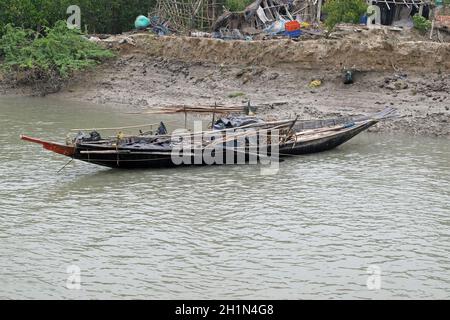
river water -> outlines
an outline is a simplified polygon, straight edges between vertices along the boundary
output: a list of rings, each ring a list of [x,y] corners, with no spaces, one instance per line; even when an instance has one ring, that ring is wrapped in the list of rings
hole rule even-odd
[[[373,134],[365,133],[334,151],[288,159],[281,164],[277,175],[262,175],[258,166],[225,166],[128,171],[113,170],[79,162],[70,163],[61,173],[56,172],[68,162],[66,158],[46,151],[37,145],[19,141],[19,133],[63,141],[69,128],[142,124],[152,122],[147,116],[124,114],[113,108],[43,99],[4,99],[0,102],[0,298],[94,299],[103,298],[124,299],[201,299],[250,299],[427,298],[450,298],[450,144],[448,139]]]

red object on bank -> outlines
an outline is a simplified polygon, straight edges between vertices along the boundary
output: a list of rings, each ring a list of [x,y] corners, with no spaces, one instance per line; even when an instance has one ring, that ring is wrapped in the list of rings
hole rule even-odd
[[[301,26],[299,22],[295,20],[284,23],[286,24],[285,25],[285,29],[288,33],[289,32],[300,30]]]

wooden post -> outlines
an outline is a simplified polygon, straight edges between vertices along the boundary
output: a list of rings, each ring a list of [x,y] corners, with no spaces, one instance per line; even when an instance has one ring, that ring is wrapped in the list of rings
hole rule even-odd
[[[322,0],[318,0],[317,7],[317,18],[316,16],[317,22],[320,22],[321,13],[322,5]]]
[[[434,25],[435,21],[433,18],[432,22],[430,34],[429,39],[432,40],[433,30],[434,32]]]
[[[212,118],[212,122],[211,129],[213,129],[215,120],[216,109],[217,107],[217,102],[215,102],[215,104]]]

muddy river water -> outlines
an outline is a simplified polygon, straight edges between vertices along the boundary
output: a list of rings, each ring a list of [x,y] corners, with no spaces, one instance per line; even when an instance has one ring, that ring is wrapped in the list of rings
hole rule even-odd
[[[334,151],[288,159],[281,164],[277,175],[264,176],[256,166],[226,166],[128,171],[113,170],[79,162],[72,163],[59,173],[67,159],[20,140],[19,135],[24,133],[63,142],[68,128],[129,125],[152,122],[148,116],[125,114],[117,109],[45,99],[2,98],[0,102],[0,292],[0,298],[94,299],[99,298],[147,298],[151,299],[214,298],[332,299],[343,298],[450,298],[450,141],[445,139],[392,135],[363,134]]]

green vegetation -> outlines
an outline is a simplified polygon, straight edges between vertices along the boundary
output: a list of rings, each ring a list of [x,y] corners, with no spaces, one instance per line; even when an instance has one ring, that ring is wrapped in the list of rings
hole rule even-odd
[[[3,61],[1,68],[10,77],[12,81],[28,83],[41,82],[56,83],[68,78],[74,71],[83,70],[95,65],[103,59],[110,58],[114,56],[112,52],[102,48],[95,43],[89,41],[77,30],[71,30],[67,28],[65,20],[56,23],[54,28],[44,28],[42,34],[32,30],[6,25],[4,28],[4,34],[0,39],[0,56]]]
[[[431,21],[428,20],[424,17],[418,14],[415,14],[413,17],[413,22],[414,28],[415,28],[421,32],[425,32],[431,28]]]
[[[336,24],[341,23],[357,23],[360,21],[360,17],[366,13],[368,7],[367,3],[363,0],[330,0],[325,3],[323,8],[323,12],[327,15],[325,20],[325,24],[328,30],[330,31],[334,28]]]
[[[10,24],[27,29],[31,29],[39,32],[45,27],[53,27],[57,21],[66,20],[69,16],[66,9],[71,5],[78,5],[81,10],[81,29],[90,33],[117,34],[134,29],[134,22],[136,17],[140,15],[146,15],[151,12],[155,5],[157,0],[0,0],[0,36],[7,24]],[[241,11],[255,0],[217,0],[216,5],[222,9],[222,5],[232,11]]]
[[[250,4],[255,0],[226,0],[225,5],[225,7],[231,11],[242,11]]]
[[[134,21],[137,16],[141,14],[146,15],[156,2],[156,0],[47,0],[0,0],[0,34],[7,24],[34,30],[39,32],[44,26],[51,27],[59,20],[66,20],[69,16],[66,12],[69,6],[75,4],[79,6],[81,10],[81,21],[83,31],[86,27],[90,33],[111,33],[115,34],[130,30],[134,28]]]

